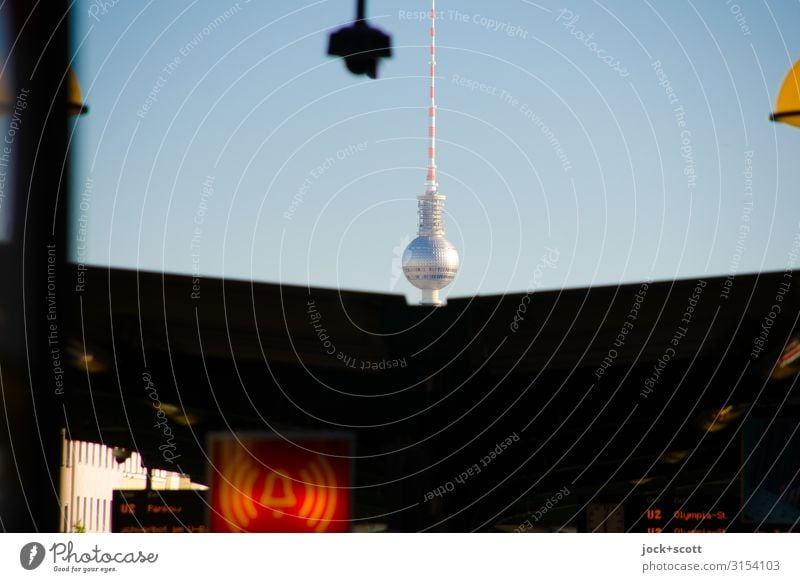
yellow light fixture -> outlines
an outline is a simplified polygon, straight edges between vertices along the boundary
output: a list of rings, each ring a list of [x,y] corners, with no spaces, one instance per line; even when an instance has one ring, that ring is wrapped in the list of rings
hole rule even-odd
[[[696,424],[705,431],[711,433],[716,433],[728,427],[730,423],[740,417],[743,412],[747,409],[747,405],[727,405],[723,407],[710,409],[700,414],[696,420]]]
[[[65,82],[66,82],[66,94],[67,100],[66,107],[68,115],[73,116],[86,114],[89,110],[88,106],[83,102],[80,86],[76,74],[71,66],[67,71]],[[6,115],[13,109],[15,99],[9,79],[10,75],[4,74],[0,76],[0,115]]]
[[[200,415],[188,410],[182,408],[173,404],[165,403],[161,403],[161,408],[168,417],[175,422],[183,426],[191,426],[197,424],[201,419]]]
[[[77,366],[84,368],[90,373],[97,373],[104,372],[107,368],[102,361],[96,358],[94,354],[90,353],[85,353],[77,357]]]
[[[690,452],[686,450],[675,450],[666,452],[661,458],[662,462],[673,465],[681,462],[687,458]]]
[[[781,380],[789,378],[800,372],[800,337],[794,335],[784,348],[770,374],[770,379],[775,380]]]
[[[770,120],[789,124],[800,128],[800,60],[798,60],[789,72],[784,81],[778,94],[775,111],[770,116]]]
[[[108,360],[90,347],[85,348],[75,341],[70,341],[66,347],[66,351],[69,356],[71,365],[77,369],[92,374],[102,373],[108,371]]]
[[[67,111],[68,115],[82,115],[88,112],[88,107],[83,101],[80,86],[76,75],[73,68],[71,66],[67,72],[66,84],[67,104]]]

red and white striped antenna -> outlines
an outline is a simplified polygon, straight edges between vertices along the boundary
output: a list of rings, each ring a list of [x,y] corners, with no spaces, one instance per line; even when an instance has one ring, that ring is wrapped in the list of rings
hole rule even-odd
[[[436,15],[435,0],[431,0],[432,4],[430,17],[431,21],[430,38],[431,36],[430,49],[430,96],[429,119],[429,162],[427,172],[426,191],[432,193],[437,191],[438,187],[437,183],[436,150],[436,112],[435,89],[436,55]]]
[[[438,192],[436,157],[436,112],[435,87],[436,57],[436,13],[435,0],[431,0],[430,87],[429,130],[429,161],[424,194],[418,195],[418,236],[410,242],[403,255],[402,262],[404,274],[411,284],[421,290],[421,305],[439,306],[443,305],[438,292],[451,283],[458,272],[460,261],[456,248],[445,238],[444,217],[444,196]]]

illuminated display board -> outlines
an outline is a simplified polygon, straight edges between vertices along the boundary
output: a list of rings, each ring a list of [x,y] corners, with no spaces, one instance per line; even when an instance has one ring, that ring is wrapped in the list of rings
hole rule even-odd
[[[349,436],[300,435],[281,438],[274,435],[240,435],[220,434],[211,436],[208,444],[211,462],[209,480],[211,499],[210,521],[211,532],[346,532],[350,530],[351,508],[351,461],[353,443]]]
[[[626,505],[626,513],[635,521],[630,531],[642,533],[722,533],[728,531],[732,523],[732,518],[735,513],[733,504],[724,500],[691,498],[688,502],[685,498],[674,497],[665,500],[661,499],[643,498]]]
[[[119,533],[179,533],[204,532],[208,531],[206,523],[207,502],[204,491],[192,490],[114,490],[112,501],[112,532]]]

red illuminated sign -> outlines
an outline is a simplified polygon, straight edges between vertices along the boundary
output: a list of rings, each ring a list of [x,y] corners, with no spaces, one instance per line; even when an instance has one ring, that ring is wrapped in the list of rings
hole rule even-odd
[[[636,499],[632,501],[630,514],[640,516],[633,526],[632,531],[644,533],[723,533],[729,530],[732,524],[731,513],[726,507],[733,507],[727,500],[694,498],[689,501],[683,498],[676,497],[664,500],[645,498]]]
[[[344,437],[306,436],[299,438],[285,437],[289,440],[271,435],[227,435],[212,435],[209,446],[211,462],[209,485],[211,497],[210,528],[214,532],[347,532],[350,528],[351,507],[350,490],[350,457],[352,453],[352,439]]]

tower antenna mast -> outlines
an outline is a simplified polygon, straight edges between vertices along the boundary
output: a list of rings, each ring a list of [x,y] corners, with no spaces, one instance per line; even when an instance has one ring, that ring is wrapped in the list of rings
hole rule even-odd
[[[437,109],[435,95],[436,53],[436,1],[432,0],[430,39],[430,83],[429,127],[429,161],[427,173],[426,192],[436,192],[438,186],[436,172],[436,113]]]
[[[438,181],[436,159],[436,115],[437,109],[435,95],[436,55],[436,1],[431,0],[430,55],[429,67],[430,73],[430,87],[428,115],[428,164],[424,193],[418,196],[418,235],[405,250],[402,261],[404,274],[410,283],[422,291],[421,305],[442,306],[438,291],[450,284],[458,271],[460,261],[457,250],[444,236],[445,232],[443,219],[445,197],[438,192]]]

